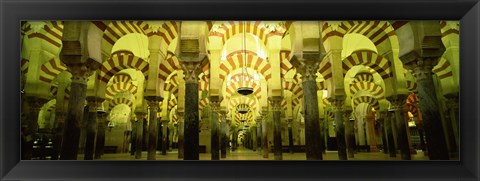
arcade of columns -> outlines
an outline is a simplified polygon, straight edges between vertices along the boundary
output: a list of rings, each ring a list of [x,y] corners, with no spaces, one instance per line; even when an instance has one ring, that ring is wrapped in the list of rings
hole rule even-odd
[[[420,135],[422,148],[431,160],[448,159],[458,153],[459,23],[455,21],[240,21],[81,21],[28,21],[22,23],[22,134],[31,139],[41,129],[49,129],[54,135],[54,159],[71,160],[82,152],[85,159],[101,159],[111,130],[126,124],[125,140],[131,140],[132,154],[138,159],[142,157],[142,147],[146,147],[148,160],[155,160],[157,147],[162,146],[161,154],[166,154],[171,142],[178,143],[178,158],[198,161],[201,145],[206,145],[212,160],[225,159],[231,141],[231,151],[235,151],[240,143],[266,157],[272,151],[275,160],[281,160],[283,146],[293,153],[294,146],[305,146],[307,160],[322,160],[326,149],[337,149],[339,160],[346,160],[355,156],[357,146],[368,145],[369,152],[377,152],[383,147],[383,152],[393,157],[399,152],[401,159],[409,160],[414,152],[409,126],[414,125]],[[33,140],[25,138],[22,150],[22,159],[31,159]],[[253,93],[245,96],[236,92],[239,87],[252,87]],[[237,112],[244,107],[249,111],[244,114]]]

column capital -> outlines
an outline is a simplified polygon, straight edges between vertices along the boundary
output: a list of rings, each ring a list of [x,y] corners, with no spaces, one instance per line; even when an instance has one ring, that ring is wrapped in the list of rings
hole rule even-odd
[[[72,77],[71,78],[72,82],[78,83],[86,85],[88,81],[88,77],[90,77],[94,72],[96,70],[101,66],[101,64],[92,59],[88,59],[87,62],[81,63],[73,63],[66,61],[62,61],[66,64],[67,68],[67,71],[71,73]]]
[[[344,99],[333,99],[332,101],[331,99],[332,107],[334,112],[340,111],[344,111]]]
[[[268,100],[272,106],[273,111],[281,111],[281,103],[283,99],[283,97],[276,96],[274,97],[269,97]]]
[[[105,99],[97,97],[91,96],[87,97],[86,96],[86,100],[89,107],[89,112],[97,112],[98,108],[99,107],[100,107],[104,100]]]
[[[397,110],[401,110],[405,109],[406,100],[408,96],[409,95],[395,95],[397,96],[388,97],[387,99],[391,104],[390,110],[396,111]]]
[[[319,64],[320,64],[320,60],[317,60],[311,57],[307,58],[298,58],[297,56],[293,56],[291,62],[296,69],[298,73],[300,73],[302,76],[302,80],[303,82],[310,81],[315,81],[315,80],[317,77],[316,73],[318,72]]]
[[[179,61],[182,63],[180,63],[185,76],[184,77],[186,83],[198,83],[199,79],[199,74],[202,73],[202,67],[209,62],[206,56],[203,60],[197,61]]]
[[[432,70],[435,65],[437,65],[438,61],[439,61],[440,57],[424,57],[410,55],[414,57],[403,57],[402,61],[404,65],[404,67],[412,71],[412,75],[416,78],[417,82],[419,80],[427,79],[427,78],[431,79],[433,73]]]
[[[458,96],[445,96],[446,98],[446,102],[447,108],[452,109],[458,109],[459,107],[459,101]]]
[[[145,98],[147,101],[147,103],[150,109],[158,110],[159,108],[159,102],[163,101],[163,97],[157,96],[145,96]]]
[[[30,96],[26,97],[26,99],[31,110],[35,112],[39,112],[43,105],[49,101],[48,99],[37,97]]]
[[[215,112],[220,113],[220,104],[223,99],[223,97],[221,96],[210,96],[209,98],[210,102],[211,110]]]

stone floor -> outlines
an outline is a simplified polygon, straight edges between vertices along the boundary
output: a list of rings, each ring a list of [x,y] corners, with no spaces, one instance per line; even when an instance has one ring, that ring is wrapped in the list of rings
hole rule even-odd
[[[226,158],[220,160],[273,160],[274,158],[273,153],[270,153],[268,158],[263,158],[259,151],[255,152],[251,150],[243,148],[239,148],[238,150],[228,153]],[[389,157],[389,155],[382,152],[358,152],[353,158],[349,158],[349,160],[401,160],[399,153],[396,157]],[[118,153],[116,154],[104,154],[100,160],[137,160],[128,153]],[[161,152],[157,152],[156,160],[182,160],[177,158],[178,154],[177,150],[172,150],[165,155],[161,155]],[[283,153],[283,160],[305,160],[306,158],[305,153]],[[338,160],[338,156],[336,151],[327,151],[323,156],[324,160]],[[412,160],[429,160],[420,149],[417,153],[412,155]],[[210,160],[211,156],[209,153],[200,153],[200,160]],[[143,151],[141,160],[146,160],[147,153]],[[83,155],[79,155],[77,160],[83,160]]]

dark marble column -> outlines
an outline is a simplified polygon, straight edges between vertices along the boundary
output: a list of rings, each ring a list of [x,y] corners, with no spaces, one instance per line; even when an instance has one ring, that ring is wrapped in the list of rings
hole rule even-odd
[[[257,153],[260,154],[261,154],[262,146],[262,119],[259,117],[257,117],[256,121],[257,127],[256,132],[257,138],[256,136],[257,142]]]
[[[335,127],[337,143],[338,153],[339,160],[347,160],[346,140],[345,139],[345,128],[344,107],[343,109],[344,100],[342,99],[338,99],[333,101],[333,108],[335,121],[336,125]]]
[[[219,115],[220,115],[221,125],[221,131],[220,133],[221,137],[220,154],[221,158],[226,158],[227,156],[227,148],[229,140],[229,123],[226,119],[226,113],[225,111],[221,111]]]
[[[354,158],[354,154],[355,146],[354,147],[355,139],[354,128],[353,121],[355,120],[350,120],[351,114],[352,114],[352,110],[350,109],[345,109],[344,112],[344,117],[345,123],[344,121],[345,133],[345,140],[347,147],[347,154],[348,158]]]
[[[52,160],[57,160],[59,159],[62,141],[63,136],[64,132],[65,117],[65,113],[60,111],[57,111],[55,117],[56,120],[54,138],[53,145],[54,143],[53,148],[54,152],[52,156]]]
[[[377,145],[375,131],[375,117],[372,115],[370,115],[366,117],[367,121],[367,126],[369,136],[369,140],[370,152],[377,152],[379,151]],[[409,128],[407,127],[406,127],[407,129]],[[407,132],[408,133],[408,129]],[[410,134],[406,134],[408,135]]]
[[[162,140],[162,153],[160,154],[165,155],[167,154],[168,146],[168,133],[169,135],[168,126],[168,120],[161,120],[162,138],[161,136]]]
[[[220,159],[220,155],[219,148],[220,144],[219,137],[220,139],[219,122],[219,109],[220,103],[218,99],[217,101],[217,97],[212,97],[210,98],[211,112],[211,121],[210,119],[211,127],[211,160],[218,160]]]
[[[252,146],[252,150],[256,152],[257,150],[257,134],[256,129],[257,131],[257,126],[255,125],[256,126],[252,126],[251,129],[251,134]]]
[[[405,107],[405,103],[407,96],[405,95],[397,95],[397,97],[395,98],[389,98],[388,100],[390,101],[391,105],[390,109],[395,112],[394,113],[395,122],[391,125],[396,129],[397,139],[397,145],[400,149],[401,153],[401,159],[404,160],[411,160],[410,148],[408,142],[407,127],[407,125],[406,120],[404,116],[406,111]]]
[[[109,114],[103,111],[99,111],[101,112],[97,112],[98,119],[97,122],[97,133],[96,137],[95,150],[94,159],[100,159],[104,152],[105,134],[105,130],[107,126],[107,121],[106,119],[108,115]]]
[[[184,157],[184,119],[183,115],[184,116],[183,112],[177,112],[178,116],[178,158],[183,159]]]
[[[21,149],[22,153],[22,159],[27,160],[31,160],[32,158],[33,151],[33,147],[36,136],[35,136],[38,131],[38,119],[39,113],[42,107],[48,100],[42,98],[32,97],[27,97],[28,105],[30,110],[29,111],[28,118],[27,120],[25,133],[22,132],[24,139],[21,140],[25,143],[22,144],[26,146]]]
[[[380,118],[379,116],[378,121],[380,125],[380,130],[382,134],[381,137],[382,135],[382,142],[383,152],[384,154],[388,154],[388,146],[385,126],[385,119],[386,113],[382,112],[380,112]]]
[[[393,112],[394,111],[389,111],[385,119],[385,126],[387,138],[388,144],[388,148],[389,156],[392,157],[396,157],[396,149],[395,144],[394,137],[393,133],[395,116]]]
[[[267,113],[268,112],[264,111],[262,113],[262,144],[263,158],[268,158],[269,149],[268,140],[268,134],[267,117]]]
[[[323,160],[322,156],[321,145],[324,144],[320,136],[320,129],[318,107],[318,102],[316,80],[316,67],[309,64],[304,66],[303,71],[301,71],[302,76],[303,96],[303,100],[305,115],[305,132],[306,154],[307,160]]]
[[[149,116],[148,143],[147,156],[147,160],[155,160],[156,158],[156,154],[158,139],[158,132],[157,127],[158,121],[157,114],[159,110],[159,103],[164,100],[163,99],[162,97],[154,96],[147,96],[144,98],[148,101],[149,113],[150,111]]]
[[[143,129],[144,131],[143,125],[144,121],[145,113],[141,112],[136,112],[136,123],[135,121],[136,126],[136,130],[137,130],[135,134],[136,134],[136,143],[135,149],[136,147],[135,154],[135,159],[141,159],[142,155],[142,150],[143,144],[142,146],[143,141],[142,141],[144,136]]]
[[[440,114],[439,103],[437,99],[434,82],[432,76],[432,70],[438,61],[439,57],[418,57],[416,61],[408,65],[409,68],[413,70],[413,75],[415,76],[417,84],[418,97],[420,98],[420,107],[422,114],[423,120],[423,124],[426,135],[429,159],[434,160],[448,160],[449,156],[441,120]]]
[[[86,127],[86,140],[84,156],[84,160],[93,160],[94,156],[95,139],[97,130],[97,110],[98,108],[104,100],[100,98],[94,97],[87,97],[86,99],[88,102],[88,107],[89,109],[87,122]]]
[[[283,159],[282,152],[282,146],[281,127],[281,105],[282,97],[270,97],[270,102],[272,106],[273,114],[274,138],[274,159],[277,160],[281,160]]]
[[[84,105],[86,98],[86,94],[88,78],[94,71],[90,69],[90,65],[84,64],[67,64],[67,68],[72,75],[71,89],[66,118],[64,136],[62,146],[60,160],[76,160],[78,152],[81,131],[80,127],[83,120],[84,109]]]
[[[292,124],[293,120],[291,119],[289,119],[287,125],[288,123],[288,134],[289,146],[289,150],[292,155],[294,152],[293,148],[294,149],[293,137]]]
[[[189,138],[184,140],[184,160],[199,160],[199,121],[198,98],[198,83],[199,79],[198,76],[201,71],[201,62],[182,62],[182,69],[184,70],[185,78],[185,97],[184,134],[185,138]]]
[[[458,123],[459,105],[458,107],[459,102],[457,94],[453,95],[446,95],[445,97],[447,98],[446,102],[447,110],[448,108],[448,113],[451,123],[451,128],[453,135],[452,139],[454,140],[455,148],[454,150],[457,154],[459,151],[459,128],[458,130],[459,121]]]

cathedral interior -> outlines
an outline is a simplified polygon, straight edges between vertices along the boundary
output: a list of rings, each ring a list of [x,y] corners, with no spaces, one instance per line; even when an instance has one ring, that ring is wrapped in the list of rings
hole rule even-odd
[[[459,21],[23,21],[21,25],[21,155],[23,160],[435,160],[459,160]]]

